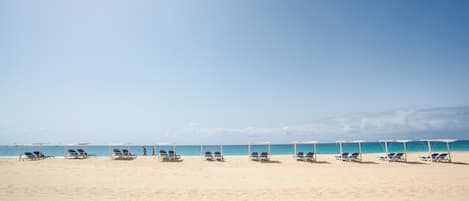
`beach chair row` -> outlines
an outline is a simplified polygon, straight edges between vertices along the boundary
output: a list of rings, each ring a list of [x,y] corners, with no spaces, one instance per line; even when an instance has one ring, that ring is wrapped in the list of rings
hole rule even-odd
[[[404,162],[405,160],[404,153],[399,152],[397,153],[388,153],[387,155],[383,156],[378,156],[378,159],[385,161],[392,162]]]
[[[344,153],[337,155],[336,154],[336,159],[339,160],[347,162],[361,162],[360,153],[356,153],[358,152],[354,153]]]
[[[68,149],[67,152],[66,158],[69,159],[84,159],[88,158],[89,155],[88,154],[84,149]]]
[[[128,149],[121,149],[123,150],[117,149],[113,149],[113,153],[112,158],[116,160],[132,160],[136,158],[137,156],[129,151]]]
[[[450,162],[449,155],[448,153],[432,153],[431,155],[427,156],[420,156],[419,159],[423,161],[441,162]]]
[[[255,161],[270,161],[270,154],[267,152],[261,152],[260,154],[257,152],[251,152],[251,154],[249,156],[250,160]]]
[[[26,159],[31,160],[40,160],[48,158],[54,158],[54,156],[46,156],[43,152],[39,151],[35,151],[31,152],[24,152],[24,155]]]
[[[203,159],[209,161],[224,161],[224,158],[222,153],[220,152],[214,152],[212,155],[212,152],[205,152],[204,155]]]
[[[164,150],[160,150],[159,153],[158,158],[162,161],[179,161],[181,160],[181,156],[177,154],[174,150],[167,150],[169,151]]]
[[[306,154],[303,152],[297,152],[294,156],[294,157],[297,161],[312,162],[316,161],[316,156],[314,152],[307,152]]]

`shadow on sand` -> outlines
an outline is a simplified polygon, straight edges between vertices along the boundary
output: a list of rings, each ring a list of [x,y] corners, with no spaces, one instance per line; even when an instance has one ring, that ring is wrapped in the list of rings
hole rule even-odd
[[[429,165],[429,163],[422,162],[416,161],[408,161],[406,162],[401,162],[405,164],[422,165]]]
[[[469,163],[461,162],[452,162],[449,164],[462,165],[469,165]]]
[[[281,161],[271,160],[266,160],[268,161],[265,160],[261,160],[263,161],[259,161],[257,162],[264,163],[281,163]]]
[[[167,163],[174,163],[183,162],[183,160],[163,160],[161,161],[160,159],[160,162]]]
[[[352,161],[353,163],[364,164],[379,164],[379,163],[371,161]]]
[[[306,163],[317,164],[332,164],[330,162],[326,161],[309,161]]]

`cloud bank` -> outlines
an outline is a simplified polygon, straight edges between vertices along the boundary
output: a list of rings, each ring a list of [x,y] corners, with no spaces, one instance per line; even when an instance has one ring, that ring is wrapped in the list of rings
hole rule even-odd
[[[390,112],[358,114],[344,116],[327,119],[302,125],[293,125],[274,127],[216,128],[217,127],[204,127],[194,121],[188,126],[174,132],[175,137],[183,139],[199,139],[205,142],[217,142],[226,143],[230,142],[239,143],[245,143],[250,140],[268,140],[279,143],[284,142],[289,142],[293,140],[310,140],[333,141],[341,139],[345,140],[360,139],[368,140],[389,139],[409,139],[432,138],[446,138],[469,139],[469,107],[448,107],[444,108],[438,108],[414,110],[409,109],[405,110],[398,110]]]

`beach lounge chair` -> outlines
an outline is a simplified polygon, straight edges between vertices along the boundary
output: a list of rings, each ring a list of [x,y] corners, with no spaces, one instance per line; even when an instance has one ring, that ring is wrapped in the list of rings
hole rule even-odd
[[[77,149],[77,151],[80,155],[81,158],[87,158],[88,157],[88,153],[83,149]]]
[[[385,156],[380,156],[378,157],[379,159],[384,161],[389,160],[390,160],[394,157],[395,153],[389,153]]]
[[[224,158],[221,152],[214,152],[215,158],[215,160],[220,161],[224,161]]]
[[[431,161],[429,160],[435,161],[438,157],[440,154],[438,153],[433,153],[429,156],[420,156],[419,159],[423,161]]]
[[[159,156],[158,156],[161,161],[166,161],[170,159],[168,153],[164,150],[160,150],[159,152]]]
[[[315,161],[315,153],[313,152],[309,152],[304,156],[304,160],[307,161],[311,161],[309,162]]]
[[[268,153],[266,152],[262,152],[259,157],[259,160],[262,161],[269,161],[270,159],[270,157]]]
[[[258,161],[259,160],[259,156],[258,152],[252,152],[249,157],[250,159],[254,161]]]
[[[337,161],[338,160],[344,161],[348,161],[349,159],[349,153],[343,153],[336,156]]]
[[[169,159],[172,160],[180,160],[181,158],[182,157],[175,152],[176,151],[170,150],[168,151]]]
[[[51,158],[55,158],[55,156],[53,156],[45,155],[43,152],[39,151],[34,151],[33,153],[35,154],[38,159],[44,159]]]
[[[397,162],[403,162],[405,160],[404,157],[404,153],[396,153],[390,160],[390,161]]]
[[[208,161],[214,161],[215,159],[212,153],[213,152],[205,152],[204,155],[204,159]]]
[[[124,158],[123,154],[120,149],[113,149],[113,159],[119,159],[117,160],[121,159],[125,159]]]
[[[435,161],[440,162],[449,162],[448,153],[442,153],[438,155],[435,159]]]
[[[360,162],[361,160],[360,156],[359,158],[360,154],[361,153],[352,153],[349,157],[349,161]]]
[[[305,157],[304,152],[297,152],[295,156],[296,160],[299,161],[304,161]]]
[[[36,155],[36,158],[39,159],[45,159],[45,155],[41,152],[39,151],[34,151],[34,153],[33,151],[34,155]]]
[[[128,149],[122,149],[122,154],[124,159],[130,159],[128,160],[135,159],[137,156],[136,155],[131,153]]]
[[[80,157],[80,155],[76,150],[72,149],[68,149],[68,153],[67,158],[70,159],[76,159]]]
[[[36,154],[35,156],[32,152],[25,152],[24,155],[28,158],[26,159],[33,160],[37,160]]]

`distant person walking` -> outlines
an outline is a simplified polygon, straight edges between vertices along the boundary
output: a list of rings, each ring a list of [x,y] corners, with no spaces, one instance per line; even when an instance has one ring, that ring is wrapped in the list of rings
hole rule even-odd
[[[147,155],[147,151],[146,147],[143,146],[143,155],[146,156]]]
[[[152,155],[155,156],[156,155],[156,151],[154,146],[152,149]]]

